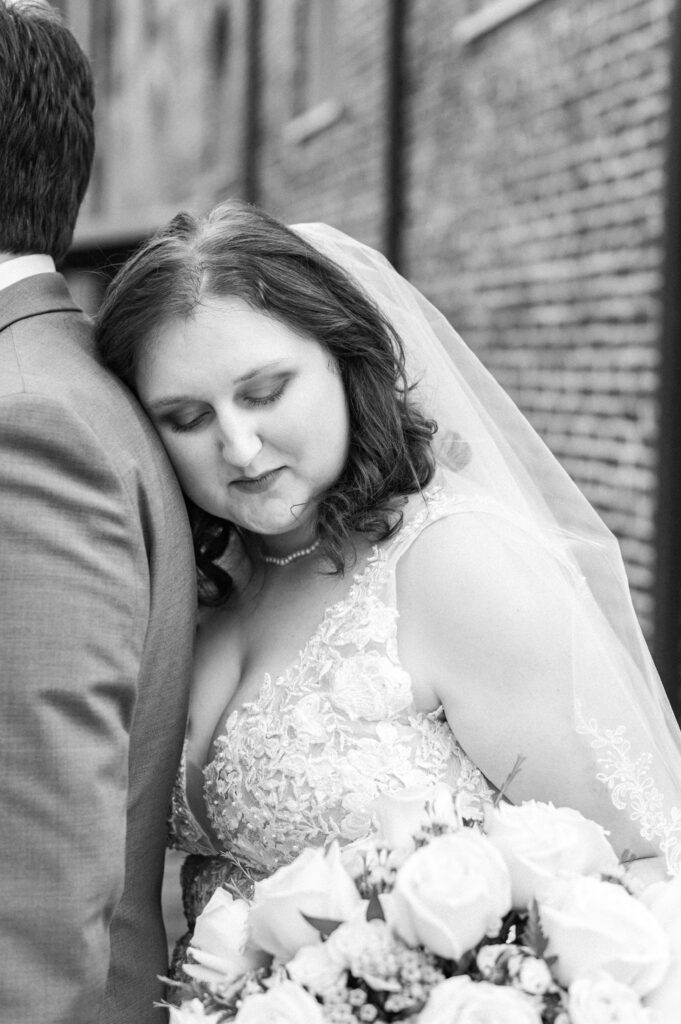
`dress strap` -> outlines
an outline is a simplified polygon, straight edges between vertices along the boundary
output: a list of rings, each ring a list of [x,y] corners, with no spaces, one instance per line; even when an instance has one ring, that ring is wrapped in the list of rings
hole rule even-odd
[[[396,571],[399,561],[423,532],[435,523],[450,516],[466,513],[493,517],[502,521],[535,546],[550,552],[558,562],[562,561],[560,550],[550,539],[539,534],[530,521],[486,495],[455,491],[436,482],[421,493],[410,498],[402,528],[389,542],[379,548],[379,554],[384,595],[390,605],[396,608]]]
[[[380,551],[385,598],[392,607],[396,607],[396,569],[399,561],[425,529],[444,518],[458,512],[480,510],[480,505],[467,495],[447,494],[441,486],[435,485],[410,499],[402,528]]]

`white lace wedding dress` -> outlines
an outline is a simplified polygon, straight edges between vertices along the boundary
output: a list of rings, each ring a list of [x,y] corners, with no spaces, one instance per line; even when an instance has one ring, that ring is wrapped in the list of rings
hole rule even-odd
[[[275,680],[266,675],[257,699],[230,713],[204,773],[204,799],[213,837],[208,836],[195,817],[187,801],[184,762],[176,781],[170,819],[170,843],[189,854],[183,870],[183,900],[189,928],[219,883],[248,898],[254,882],[294,859],[307,846],[324,844],[335,838],[343,845],[367,834],[372,827],[372,803],[379,793],[443,781],[484,801],[492,796],[484,777],[461,750],[441,710],[426,715],[415,711],[410,677],[399,662],[397,644],[396,569],[400,558],[424,528],[470,503],[435,486],[409,502],[401,531],[391,540],[375,547],[365,567],[357,573],[347,597],[327,609],[322,621],[286,672]]]

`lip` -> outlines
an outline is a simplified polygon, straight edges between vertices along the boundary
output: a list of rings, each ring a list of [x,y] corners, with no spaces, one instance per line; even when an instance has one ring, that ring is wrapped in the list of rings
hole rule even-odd
[[[235,479],[230,482],[230,487],[251,493],[260,493],[267,490],[279,477],[285,467],[279,467],[253,478],[244,477]]]

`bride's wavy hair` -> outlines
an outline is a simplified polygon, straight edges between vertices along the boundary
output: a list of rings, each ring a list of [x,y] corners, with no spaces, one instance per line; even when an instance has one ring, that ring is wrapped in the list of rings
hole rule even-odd
[[[341,477],[319,497],[315,530],[335,575],[345,572],[347,552],[354,552],[352,533],[366,534],[373,542],[388,538],[400,529],[405,495],[418,492],[432,480],[435,464],[430,442],[437,428],[410,399],[412,385],[406,380],[403,346],[393,326],[353,279],[299,235],[263,211],[236,201],[227,201],[201,219],[182,212],[134,254],[113,279],[96,319],[96,341],[105,364],[135,391],[138,362],[145,345],[151,344],[167,322],[191,318],[204,296],[236,297],[320,343],[333,357],[341,375],[348,404],[350,427],[349,452]],[[217,605],[227,600],[232,586],[229,575],[220,564],[235,526],[206,512],[187,499],[194,540],[201,601]]]

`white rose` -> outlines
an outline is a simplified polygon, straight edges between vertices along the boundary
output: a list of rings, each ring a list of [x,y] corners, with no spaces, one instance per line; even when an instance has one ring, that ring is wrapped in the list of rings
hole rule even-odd
[[[330,675],[329,696],[333,704],[353,720],[381,721],[410,706],[413,699],[410,677],[405,670],[397,666],[384,655],[373,651],[342,661]]]
[[[285,962],[291,959],[301,947],[321,941],[319,932],[304,919],[304,914],[312,917],[335,920],[347,920],[362,902],[356,886],[342,866],[338,846],[334,843],[325,854],[321,849],[307,849],[291,864],[281,868],[268,878],[256,884],[249,922],[252,941],[255,945]]]
[[[387,850],[374,834],[363,836],[340,847],[341,859],[344,868],[350,877],[357,878],[364,875],[366,869],[382,863],[392,862],[399,863],[405,858],[396,858],[391,851]]]
[[[195,963],[185,963],[183,970],[196,980],[211,983],[223,983],[232,979],[249,969],[253,963],[244,955],[248,934],[249,906],[244,900],[235,900],[226,890],[219,888],[213,894],[207,905],[197,919],[190,949]]]
[[[424,826],[428,825],[435,813],[438,821],[448,815],[455,821],[454,805],[451,790],[443,782],[434,786],[414,787],[380,794],[372,803],[372,807],[376,821],[378,838],[392,849],[414,848],[414,838]]]
[[[320,1005],[314,997],[293,981],[283,981],[263,993],[255,994],[246,998],[243,1002],[235,1018],[236,1024],[325,1024],[325,1019]]]
[[[180,1007],[174,1006],[169,1007],[169,1013],[168,1024],[219,1024],[222,1018],[222,1012],[208,1013],[205,1010],[203,1005],[199,999],[195,998],[187,1002],[183,1002]]]
[[[556,808],[548,803],[529,801],[517,806],[505,804],[491,811],[486,820],[486,830],[489,840],[502,852],[511,873],[513,906],[520,911],[529,907],[533,899],[539,899],[548,886],[555,878],[614,873],[618,870],[618,859],[601,826],[581,815],[578,811],[568,808]]]
[[[502,918],[511,908],[510,876],[501,855],[484,837],[467,828],[457,833],[439,837],[414,852],[398,870],[390,904],[389,922],[409,945],[421,944],[438,955],[450,959],[458,959],[484,937],[498,933]]]
[[[572,1024],[647,1024],[651,1021],[650,1014],[644,1008],[639,998],[632,988],[617,981],[607,971],[600,971],[591,976],[576,979],[569,987],[569,1011]]]
[[[305,987],[314,993],[323,997],[325,993],[336,987],[345,976],[345,971],[330,954],[327,942],[301,948],[289,962],[286,967],[287,972],[293,981]]]
[[[445,981],[435,987],[418,1019],[419,1024],[541,1024],[540,1014],[531,998],[512,988],[493,984],[485,981],[473,982],[468,976],[458,976]]]
[[[581,877],[555,883],[539,905],[541,925],[548,940],[547,956],[555,955],[559,958],[553,970],[560,983],[566,988],[580,976],[591,974],[602,968],[623,984],[631,986],[639,996],[643,996],[659,985],[668,967],[670,955],[669,940],[649,910],[621,886],[588,877]]]
[[[641,895],[641,902],[646,905],[670,939],[671,957],[667,972],[660,985],[653,990],[645,999],[645,1005],[655,1010],[659,1024],[677,1024],[681,1005],[681,875],[667,881],[652,885]]]

